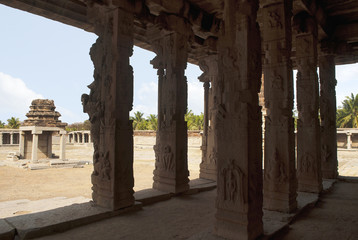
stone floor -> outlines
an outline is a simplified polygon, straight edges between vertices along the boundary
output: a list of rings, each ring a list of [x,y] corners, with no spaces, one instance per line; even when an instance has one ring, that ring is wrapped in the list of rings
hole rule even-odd
[[[151,239],[175,239],[206,240],[223,239],[212,235],[212,227],[214,223],[215,208],[214,207],[216,191],[212,190],[192,195],[186,195],[178,196],[166,201],[145,206],[140,210],[126,213],[118,216],[72,229],[64,232],[37,238],[46,240],[93,239],[134,239],[138,240]],[[333,186],[332,190],[325,193],[319,199],[312,196],[302,196],[300,202],[304,199],[313,202],[305,209],[289,219],[286,214],[278,215],[265,212],[264,221],[264,228],[266,233],[270,228],[276,228],[276,225],[281,224],[280,230],[273,235],[270,235],[271,239],[287,239],[291,240],[306,239],[323,239],[327,240],[344,239],[357,239],[358,233],[357,222],[358,224],[358,181],[356,177],[355,182],[349,182],[339,181]],[[266,234],[263,239],[269,238]],[[288,221],[293,221],[288,225]]]

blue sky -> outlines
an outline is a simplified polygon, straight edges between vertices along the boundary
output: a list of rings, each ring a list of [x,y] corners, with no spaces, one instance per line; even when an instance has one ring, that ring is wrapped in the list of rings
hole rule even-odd
[[[83,121],[89,118],[83,113],[80,98],[82,94],[90,92],[87,87],[93,80],[93,65],[89,56],[89,49],[96,39],[96,35],[83,30],[5,6],[0,4],[0,104],[1,108],[0,115],[0,120],[4,122],[9,118],[14,116],[24,120],[32,99],[41,98],[54,99],[57,109],[62,115],[61,120],[70,123]],[[134,71],[134,102],[133,111],[141,111],[147,115],[151,113],[157,114],[157,79],[156,70],[152,68],[149,62],[155,55],[151,52],[135,47],[131,61]],[[337,66],[337,105],[351,92],[358,93],[358,64],[353,65]],[[202,73],[197,66],[189,64],[186,71],[189,92],[188,107],[198,114],[203,111],[203,86],[196,78]]]

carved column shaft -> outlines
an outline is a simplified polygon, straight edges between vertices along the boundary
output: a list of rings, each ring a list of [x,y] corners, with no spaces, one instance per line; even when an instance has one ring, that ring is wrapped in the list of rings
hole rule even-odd
[[[264,74],[265,78],[264,85],[264,90],[265,104],[267,115],[265,118],[265,127],[264,188],[264,209],[286,212],[290,212],[295,210],[297,206],[296,196],[297,186],[295,163],[295,148],[294,125],[292,116],[293,100],[293,89],[292,66],[290,57],[292,41],[291,23],[292,1],[280,0],[266,0],[263,7],[264,23],[263,38],[265,51]]]
[[[215,91],[214,86],[217,86],[218,72],[218,68],[217,55],[211,55],[200,61],[199,65],[203,73],[199,78],[200,81],[204,82],[204,99],[205,97],[204,106],[204,129],[203,133],[202,156],[202,161],[200,165],[200,178],[208,179],[217,181],[217,176],[216,165],[217,161],[216,140],[216,131],[215,127],[216,105],[215,100],[218,94]],[[208,87],[211,85],[211,88]]]
[[[133,189],[134,184],[133,173],[133,136],[132,121],[129,120],[129,113],[132,109],[133,95],[133,70],[129,63],[129,59],[132,54],[133,48],[133,15],[129,9],[114,8],[110,9],[103,6],[94,5],[89,14],[94,18],[96,33],[100,36],[92,47],[90,54],[95,67],[94,77],[95,79],[93,83],[88,86],[91,90],[90,95],[83,95],[82,100],[84,107],[84,112],[89,113],[91,124],[91,133],[93,137],[94,147],[94,171],[92,175],[93,192],[92,196],[95,203],[101,206],[109,208],[114,210],[133,205],[134,204]]]
[[[184,118],[187,106],[187,82],[184,74],[187,63],[187,36],[177,32],[172,32],[160,38],[154,43],[157,55],[152,61],[154,68],[158,69],[159,85],[158,93],[159,97],[158,108],[158,127],[156,139],[156,144],[154,147],[156,159],[153,181],[154,179],[153,188],[164,191],[176,193],[183,192],[189,189],[188,180],[189,174],[187,160],[187,124]]]
[[[335,89],[337,82],[335,76],[335,64],[334,55],[327,55],[323,53],[319,59],[320,92],[320,108],[321,130],[321,156],[322,160],[321,164],[322,172],[322,177],[325,178],[335,179],[338,175],[337,146],[336,112],[336,94]]]
[[[218,155],[217,170],[218,174],[217,187],[215,234],[228,239],[255,239],[263,233],[262,219],[262,151],[261,110],[258,99],[261,83],[261,45],[259,29],[256,21],[258,5],[258,1],[238,1],[226,0],[224,8],[225,24],[219,39],[219,79],[218,88],[221,93],[216,116],[217,134],[217,151]]]
[[[298,186],[298,191],[319,193],[322,189],[321,156],[320,129],[318,116],[319,100],[319,92],[317,72],[317,27],[314,19],[306,16],[297,16],[301,22],[301,28],[296,36],[296,58],[298,71],[297,76],[297,107],[298,111],[297,142],[297,164]]]

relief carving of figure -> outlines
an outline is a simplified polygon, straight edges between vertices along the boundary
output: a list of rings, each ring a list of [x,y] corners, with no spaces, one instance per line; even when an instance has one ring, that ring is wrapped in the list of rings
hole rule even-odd
[[[273,28],[281,28],[282,30],[283,26],[281,19],[281,16],[278,14],[277,9],[276,11],[272,11],[268,12],[269,22],[270,27]]]
[[[323,145],[322,148],[321,153],[321,157],[323,162],[328,162],[329,159],[331,155],[331,153],[329,149],[328,145]]]
[[[110,175],[111,169],[109,158],[109,153],[108,151],[104,154],[99,154],[99,156],[98,160],[94,165],[94,170],[93,175],[97,176],[104,180],[109,180],[111,179]]]
[[[222,192],[223,194],[224,200],[226,200],[234,203],[238,201],[242,203],[245,203],[244,191],[244,174],[240,168],[236,165],[233,159],[231,160],[230,160],[227,167],[221,170],[221,175],[223,179],[223,185],[224,191]]]
[[[313,158],[309,153],[305,153],[301,158],[298,167],[298,171],[301,175],[302,174],[306,175],[311,173],[315,174],[316,172],[315,167],[313,163]]]
[[[173,171],[175,169],[174,166],[173,158],[173,154],[169,145],[165,145],[163,149],[162,158],[162,165],[165,170],[169,171]]]
[[[280,183],[284,183],[286,181],[287,177],[284,164],[280,159],[279,153],[277,149],[276,147],[272,155],[268,160],[267,172],[264,173],[266,173],[265,176],[267,180],[269,180]]]

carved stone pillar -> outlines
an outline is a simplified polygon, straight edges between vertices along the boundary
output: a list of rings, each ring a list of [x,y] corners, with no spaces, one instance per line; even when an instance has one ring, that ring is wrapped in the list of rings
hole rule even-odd
[[[174,32],[169,32],[153,43],[157,55],[151,62],[154,68],[158,69],[158,128],[156,136],[156,144],[154,147],[156,161],[155,164],[153,188],[164,191],[175,193],[183,192],[189,189],[189,176],[187,160],[187,124],[184,118],[187,106],[187,82],[184,74],[187,63],[187,37],[184,33]],[[180,21],[180,19],[170,19]]]
[[[10,145],[14,144],[13,141],[13,132],[11,132],[10,135]]]
[[[333,54],[326,54],[323,50],[319,59],[320,94],[320,108],[321,130],[321,158],[322,177],[325,178],[333,179],[337,178],[338,174],[337,147],[337,140],[336,117],[336,93],[335,89],[337,82],[335,76],[335,62]]]
[[[298,186],[298,191],[319,193],[322,189],[321,156],[320,129],[318,116],[319,100],[319,92],[317,72],[317,25],[314,19],[305,13],[299,13],[294,19],[297,33],[296,38],[296,58],[298,71],[297,76],[297,107],[298,111],[297,132],[297,164]]]
[[[224,7],[224,28],[219,38],[219,44],[218,51],[219,55],[218,66],[219,75],[218,88],[221,94],[218,100],[218,108],[216,116],[217,134],[217,151],[218,155],[217,170],[218,175],[217,186],[215,233],[227,239],[255,239],[263,233],[262,219],[262,149],[261,110],[258,99],[261,83],[261,47],[260,35],[256,17],[257,17],[258,1],[238,1],[226,0]]]
[[[47,137],[47,157],[50,158],[52,157],[52,134],[54,133],[50,132]],[[60,144],[61,146],[61,141]]]
[[[204,127],[202,145],[202,161],[200,165],[200,178],[215,180],[217,180],[217,176],[216,165],[217,161],[216,140],[216,129],[214,129],[216,125],[215,122],[216,111],[217,107],[215,102],[218,94],[215,92],[217,84],[218,74],[218,68],[217,55],[213,55],[205,58],[200,61],[199,65],[203,73],[199,78],[200,81],[204,82]]]
[[[292,37],[291,26],[292,1],[280,0],[266,0],[262,2],[263,4],[263,12],[264,20],[263,37],[265,54],[264,71],[265,80],[264,83],[264,92],[266,112],[265,122],[264,169],[264,200],[263,205],[265,209],[286,212],[291,212],[295,210],[297,206],[297,184],[295,162],[295,147],[294,124],[292,115],[293,103],[293,90],[292,63],[290,58]]]
[[[90,53],[95,68],[94,73],[94,81],[88,86],[91,90],[89,95],[84,94],[82,97],[84,112],[88,113],[91,124],[91,133],[93,137],[94,147],[94,155],[93,160],[94,166],[94,170],[92,174],[93,194],[92,193],[93,200],[97,205],[115,210],[125,207],[130,206],[134,204],[133,189],[134,184],[133,171],[133,136],[132,121],[129,120],[129,113],[132,109],[133,95],[133,70],[129,63],[129,59],[132,54],[133,48],[133,15],[130,4],[121,8],[117,7],[109,8],[105,6],[94,4],[89,10],[89,15],[94,24],[96,34],[99,36],[96,42],[92,47]],[[125,4],[125,0],[121,3]]]

